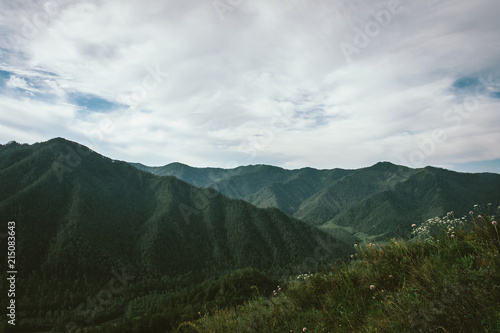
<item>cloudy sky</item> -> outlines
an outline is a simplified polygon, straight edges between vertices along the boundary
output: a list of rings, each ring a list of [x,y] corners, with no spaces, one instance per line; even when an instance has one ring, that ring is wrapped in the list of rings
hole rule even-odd
[[[463,171],[500,171],[500,2],[492,0],[392,0],[386,1],[272,0],[25,0],[13,1],[1,0],[0,5],[0,144],[12,141],[31,143],[62,137],[81,143],[111,158],[160,166],[175,161],[195,166],[229,167],[265,163],[292,169],[308,166],[319,168],[360,168],[383,160],[414,167],[432,165]]]

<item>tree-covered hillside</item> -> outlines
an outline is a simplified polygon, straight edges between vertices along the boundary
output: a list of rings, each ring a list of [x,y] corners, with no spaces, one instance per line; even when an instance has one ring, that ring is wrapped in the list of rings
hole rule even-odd
[[[465,217],[456,217],[451,211],[444,217],[436,217],[415,226],[412,240],[393,239],[384,245],[370,243],[356,244],[356,253],[348,263],[337,264],[319,273],[304,275],[283,285],[279,291],[270,296],[256,298],[243,306],[226,309],[209,314],[180,325],[177,332],[209,333],[224,332],[257,332],[270,333],[293,332],[385,332],[389,333],[412,332],[500,332],[500,248],[499,227],[496,219],[500,210],[493,205],[479,205]]]
[[[500,175],[488,173],[478,174],[459,173],[443,169],[430,167],[413,169],[386,162],[380,162],[370,167],[354,170],[333,169],[329,170],[318,170],[310,168],[291,170],[263,165],[244,166],[233,169],[195,168],[178,163],[169,164],[163,167],[150,167],[134,164],[137,168],[159,175],[172,175],[190,183],[205,187],[216,188],[229,197],[245,200],[259,207],[276,207],[289,215],[319,227],[339,237],[346,238],[350,235],[360,239],[385,239],[395,235],[406,236],[410,233],[410,225],[446,212],[456,207],[469,207],[476,203],[500,199]]]
[[[138,170],[126,163],[108,159],[78,144],[61,139],[54,139],[48,142],[26,145],[11,143],[0,147],[0,220],[4,225],[9,221],[16,221],[17,253],[17,265],[23,276],[18,281],[18,296],[20,327],[26,330],[59,324],[75,314],[79,305],[92,295],[96,294],[116,275],[124,270],[136,278],[128,285],[129,291],[115,298],[96,318],[110,319],[137,297],[148,297],[154,293],[166,293],[213,278],[217,278],[234,270],[250,267],[277,277],[311,269],[302,265],[309,258],[313,258],[317,265],[345,255],[349,250],[344,244],[322,231],[286,215],[277,209],[259,209],[244,201],[229,199],[217,191],[197,188],[173,177],[160,177]],[[6,279],[3,275],[0,285],[4,289]]]

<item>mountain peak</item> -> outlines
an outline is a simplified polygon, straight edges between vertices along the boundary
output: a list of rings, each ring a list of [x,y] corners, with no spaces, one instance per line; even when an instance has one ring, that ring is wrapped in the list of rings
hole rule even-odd
[[[380,171],[392,171],[402,167],[404,166],[397,165],[387,161],[380,161],[382,162],[377,162],[377,163],[367,168],[368,169],[370,169]]]

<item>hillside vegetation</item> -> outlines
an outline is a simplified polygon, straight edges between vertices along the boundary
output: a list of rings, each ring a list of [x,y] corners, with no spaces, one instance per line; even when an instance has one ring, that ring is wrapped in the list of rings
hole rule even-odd
[[[381,246],[374,244],[355,244],[357,251],[349,263],[335,265],[320,273],[299,276],[267,297],[257,297],[244,305],[212,313],[192,322],[186,322],[179,326],[177,332],[395,332],[500,332],[500,258],[499,227],[494,215],[488,215],[488,208],[481,210],[476,206],[476,211],[464,218],[456,219],[451,211],[445,218],[433,218],[414,228],[414,238],[410,241],[392,239],[388,244]]]

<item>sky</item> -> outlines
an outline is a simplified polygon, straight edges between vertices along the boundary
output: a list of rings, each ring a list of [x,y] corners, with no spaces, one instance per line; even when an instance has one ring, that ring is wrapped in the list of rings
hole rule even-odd
[[[388,0],[331,1],[323,0],[164,0],[0,0],[0,144],[12,141],[32,143],[59,137],[78,142],[110,158],[156,166],[178,161],[192,166],[229,168],[248,164],[268,164],[291,169],[310,167],[322,169],[367,167],[383,160],[416,168],[430,165],[465,172],[500,172],[500,2],[492,0]]]

